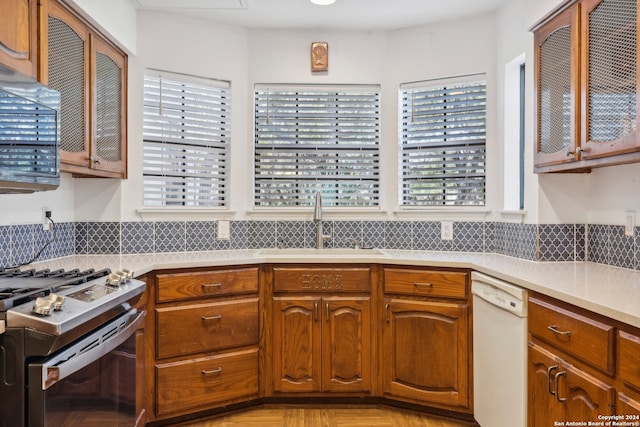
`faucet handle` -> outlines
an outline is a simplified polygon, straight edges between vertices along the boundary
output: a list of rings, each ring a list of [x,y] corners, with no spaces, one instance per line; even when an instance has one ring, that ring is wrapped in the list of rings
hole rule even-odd
[[[352,241],[353,245],[353,249],[360,249],[360,242],[357,238],[353,238]]]

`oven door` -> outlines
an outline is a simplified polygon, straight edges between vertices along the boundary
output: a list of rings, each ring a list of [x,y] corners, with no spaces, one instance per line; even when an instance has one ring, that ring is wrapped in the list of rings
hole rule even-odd
[[[28,364],[28,383],[27,422],[29,427],[79,426],[86,427],[109,426],[132,427],[136,425],[136,341],[137,336],[136,331],[142,328],[145,313],[133,309],[118,318],[101,327],[43,361]]]

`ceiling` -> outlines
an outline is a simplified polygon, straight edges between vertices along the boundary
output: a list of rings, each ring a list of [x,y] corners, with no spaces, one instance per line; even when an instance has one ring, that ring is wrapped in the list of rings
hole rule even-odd
[[[219,23],[250,28],[275,29],[319,29],[342,30],[390,30],[415,26],[432,22],[448,20],[493,11],[508,0],[337,0],[333,5],[323,6],[314,5],[308,0],[132,0],[140,10],[160,10],[193,16]]]

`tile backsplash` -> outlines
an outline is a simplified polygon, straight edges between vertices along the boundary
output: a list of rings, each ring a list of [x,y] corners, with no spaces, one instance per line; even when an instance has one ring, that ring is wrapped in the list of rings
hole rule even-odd
[[[437,221],[325,221],[323,233],[333,236],[326,246],[339,248],[352,247],[355,241],[369,248],[496,253],[530,260],[545,261],[565,261],[584,260],[633,269],[640,269],[640,228],[636,229],[635,237],[624,236],[622,226],[592,224],[519,224],[496,222],[453,222],[453,240],[442,240],[440,235],[441,223]],[[53,231],[43,230],[40,224],[0,226],[0,267],[8,267],[29,261],[55,235],[53,242],[43,250],[38,260],[62,257],[77,254],[124,254],[242,249],[314,247],[316,239],[316,225],[310,221],[231,221],[231,237],[227,240],[216,240],[217,222],[213,221],[103,222],[57,223]]]

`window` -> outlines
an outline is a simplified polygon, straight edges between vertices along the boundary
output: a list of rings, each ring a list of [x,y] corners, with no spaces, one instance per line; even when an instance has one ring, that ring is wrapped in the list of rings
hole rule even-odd
[[[525,115],[525,54],[523,53],[505,65],[504,110],[504,156],[503,160],[504,168],[504,211],[524,211],[524,173]]]
[[[484,76],[475,75],[451,79],[416,82],[400,85],[400,168],[402,175],[399,196],[400,207],[463,206],[485,206],[486,87]]]
[[[380,104],[379,86],[350,86],[330,87],[322,85],[300,86],[273,86],[257,85],[255,89],[255,173],[254,203],[256,207],[286,207],[309,206],[314,203],[316,192],[321,192],[325,206],[344,207],[375,207],[379,205],[379,138]]]
[[[226,206],[227,161],[229,154],[230,128],[230,84],[226,82],[152,70],[147,70],[144,80],[143,167],[143,206],[148,207],[166,207],[213,208]]]

